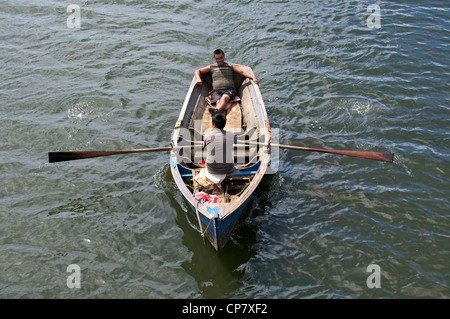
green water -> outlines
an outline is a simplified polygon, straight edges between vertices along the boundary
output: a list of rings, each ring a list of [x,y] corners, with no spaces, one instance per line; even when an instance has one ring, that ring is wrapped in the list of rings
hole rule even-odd
[[[42,1],[8,0],[0,2],[0,57],[2,72],[0,89],[0,298],[450,298],[449,143],[449,9],[445,1],[148,1]],[[225,49],[227,61],[251,66],[257,76],[272,128],[278,130],[280,143],[308,147],[396,153],[394,164],[336,155],[280,149],[277,173],[265,177],[226,248],[219,253],[201,239],[197,224],[171,178],[168,152],[133,154],[53,164],[48,164],[48,151],[125,149],[167,146],[195,69],[213,63],[212,53],[215,48]],[[80,288],[69,288],[67,266],[77,264],[81,273]],[[368,288],[368,265],[379,265],[380,288]],[[79,5],[80,28],[68,28],[77,19],[67,22],[69,4]],[[379,21],[368,8],[374,3],[380,10]]]

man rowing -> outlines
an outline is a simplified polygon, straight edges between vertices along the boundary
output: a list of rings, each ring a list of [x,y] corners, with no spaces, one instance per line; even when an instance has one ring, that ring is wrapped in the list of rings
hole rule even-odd
[[[206,151],[206,169],[201,171],[199,175],[195,179],[200,185],[206,188],[212,186],[221,190],[221,184],[227,175],[234,167],[234,159],[233,152],[234,144],[237,143],[237,137],[233,132],[224,130],[226,123],[226,117],[222,113],[218,113],[212,116],[212,128],[206,131],[204,138],[203,146]]]

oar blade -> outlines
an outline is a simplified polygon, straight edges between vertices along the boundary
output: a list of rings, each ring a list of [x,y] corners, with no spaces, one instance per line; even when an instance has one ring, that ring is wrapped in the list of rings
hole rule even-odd
[[[80,151],[78,152],[74,151],[72,152],[50,152],[48,153],[49,157],[49,163],[53,163],[58,162],[76,160],[97,157],[110,155],[117,154],[116,152],[100,151]]]
[[[377,160],[389,162],[393,162],[394,158],[394,154],[392,153],[379,153],[379,159],[377,159]]]
[[[126,154],[133,153],[148,152],[169,151],[173,148],[169,147],[160,147],[156,148],[134,149],[128,150],[124,150],[102,151],[77,151],[55,152],[48,152],[49,158],[49,163],[53,163],[58,162],[75,160],[91,158],[104,156]]]
[[[368,159],[382,161],[389,162],[393,162],[394,154],[390,153],[371,152],[359,151],[336,150],[317,150],[317,151],[350,156]]]
[[[394,157],[394,153],[388,153],[370,152],[360,151],[338,150],[332,150],[312,148],[294,146],[288,145],[274,144],[273,146],[282,148],[299,150],[319,152],[336,154],[356,157],[374,160],[390,162],[393,162]]]

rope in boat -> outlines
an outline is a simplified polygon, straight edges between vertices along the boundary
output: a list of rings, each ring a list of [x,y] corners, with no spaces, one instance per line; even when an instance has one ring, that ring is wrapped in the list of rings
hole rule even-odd
[[[204,243],[205,245],[205,234],[212,220],[212,218],[209,219],[209,222],[204,232],[202,226],[202,225],[199,214],[198,210],[198,206],[199,202],[200,201],[196,200],[196,213],[199,224],[200,229],[200,233]]]
[[[205,243],[204,235],[203,231],[200,218],[198,210],[198,207],[199,201],[196,200],[196,213],[199,224],[201,235],[203,239],[204,245]]]
[[[210,223],[211,223],[212,219],[210,218],[209,222],[206,228],[204,233],[201,235],[203,238],[204,241],[204,236],[206,232],[206,231],[209,227]]]

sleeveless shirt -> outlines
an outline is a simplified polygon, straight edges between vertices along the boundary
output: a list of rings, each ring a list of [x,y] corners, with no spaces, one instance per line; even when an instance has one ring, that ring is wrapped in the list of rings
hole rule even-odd
[[[232,63],[224,62],[223,66],[218,67],[217,63],[210,66],[212,77],[212,83],[213,89],[224,89],[233,88],[235,87],[233,73],[234,75]]]

